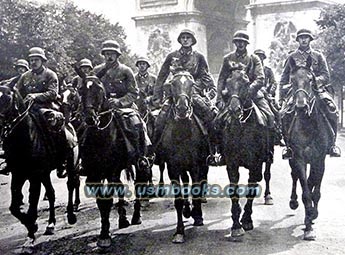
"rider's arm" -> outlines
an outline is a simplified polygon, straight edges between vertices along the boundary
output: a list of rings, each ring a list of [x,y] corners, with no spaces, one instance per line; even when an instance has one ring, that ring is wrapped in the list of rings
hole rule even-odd
[[[211,74],[210,74],[208,65],[206,60],[204,56],[200,54],[198,64],[199,65],[198,70],[198,74],[196,80],[197,85],[199,82],[201,85],[201,89],[204,89],[213,93],[214,95],[216,92],[216,88],[214,80]]]
[[[34,93],[35,97],[35,101],[41,103],[52,102],[56,100],[58,95],[58,78],[55,72],[48,70],[46,75],[47,75],[46,89],[44,92],[38,93]]]
[[[250,86],[252,89],[254,94],[256,95],[257,91],[264,85],[264,81],[265,77],[264,74],[263,67],[260,60],[258,56],[254,55],[252,55],[253,66],[254,70],[254,79]]]
[[[327,85],[330,81],[330,74],[328,66],[324,57],[322,54],[318,54],[318,62],[319,72],[317,77],[316,75],[316,81],[318,86]]]
[[[271,68],[269,68],[268,75],[268,81],[270,89],[271,90],[267,92],[269,93],[274,97],[276,94],[277,86],[277,82],[275,78],[275,76]]]
[[[152,103],[158,102],[160,104],[163,99],[163,95],[164,89],[163,91],[163,86],[170,73],[170,68],[172,56],[171,52],[166,58],[162,66],[158,75],[156,83],[154,87],[154,92],[153,94]]]
[[[133,71],[129,68],[128,67],[124,67],[123,71],[124,71],[126,79],[127,87],[127,94],[122,97],[116,99],[116,106],[123,108],[127,108],[131,107],[133,103],[137,101],[139,94],[139,89],[136,82]]]
[[[218,102],[222,102],[223,98],[223,94],[222,93],[225,88],[226,80],[229,77],[230,73],[229,59],[226,55],[223,59],[223,63],[221,67],[220,72],[218,79],[217,86],[217,98],[216,100],[218,105]]]
[[[285,62],[281,76],[279,90],[279,101],[281,102],[285,100],[286,100],[286,92],[288,91],[287,86],[290,82],[290,74],[291,70],[290,61],[290,56]]]

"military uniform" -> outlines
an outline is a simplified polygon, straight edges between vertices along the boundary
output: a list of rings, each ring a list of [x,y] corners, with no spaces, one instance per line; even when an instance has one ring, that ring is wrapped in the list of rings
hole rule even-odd
[[[169,75],[173,75],[181,71],[188,71],[193,77],[195,82],[194,87],[194,92],[192,96],[192,100],[195,114],[203,121],[210,133],[212,133],[212,123],[217,113],[216,108],[212,106],[210,99],[203,93],[206,91],[215,91],[215,86],[214,81],[209,71],[209,67],[205,58],[202,54],[192,49],[192,47],[184,48],[186,47],[181,47],[181,48],[168,54],[159,72],[156,85],[154,89],[154,94],[152,102],[163,102],[165,88],[165,83]],[[162,135],[164,128],[172,102],[171,95],[167,94],[161,110],[156,122],[154,138],[154,145],[157,146]],[[181,31],[177,41],[181,43],[181,35],[188,34],[192,36],[193,43],[192,46],[196,43],[196,40],[193,32],[187,29]],[[210,142],[213,142],[211,138]]]
[[[3,85],[7,86],[12,89],[14,88],[14,87],[17,83],[21,77],[22,75],[23,74],[18,71],[19,67],[24,68],[25,68],[27,72],[29,70],[29,66],[28,62],[24,59],[19,59],[15,62],[14,67],[17,71],[18,75],[15,76],[9,79],[1,81],[0,84],[0,86],[4,86]]]
[[[307,67],[307,62],[310,57],[312,61],[310,68],[315,76],[316,86],[318,89],[316,92],[316,96],[323,101],[328,109],[325,113],[332,127],[334,135],[333,140],[333,144],[330,149],[330,156],[340,157],[340,149],[335,144],[337,129],[338,112],[333,97],[334,91],[330,83],[330,74],[324,55],[308,47],[304,49],[299,48],[290,54],[287,59],[281,76],[279,96],[282,103],[285,102],[282,107],[289,107],[286,103],[292,96],[292,86],[290,83],[290,75],[292,71],[292,61],[298,67]],[[301,36],[310,36],[310,41],[314,39],[310,31],[306,29],[300,29],[297,33],[296,41]],[[287,148],[282,157],[288,159],[292,157],[292,153],[290,148]],[[287,127],[282,126],[287,134]]]
[[[264,85],[265,77],[262,65],[260,60],[258,56],[254,55],[249,55],[247,51],[242,54],[240,54],[236,51],[230,53],[224,57],[223,62],[218,80],[217,95],[217,102],[226,101],[226,95],[223,97],[222,92],[226,86],[226,82],[227,78],[231,75],[231,65],[236,64],[241,64],[245,66],[245,69],[251,84],[250,86],[254,89],[253,98],[255,103],[258,107],[265,115],[268,123],[268,127],[271,128],[274,126],[274,116],[272,112],[268,103],[264,97],[264,94],[260,90]]]
[[[126,123],[131,126],[130,135],[126,138],[131,139],[129,144],[126,145],[129,153],[132,158],[141,158],[139,163],[146,159],[145,156],[148,152],[148,147],[152,145],[147,133],[145,124],[137,111],[137,107],[135,103],[137,101],[139,94],[139,89],[136,82],[133,71],[127,66],[117,61],[111,64],[107,63],[100,64],[94,68],[94,72],[101,81],[103,83],[109,103],[110,107],[113,107],[117,109],[118,119],[122,124]],[[116,51],[119,57],[121,53],[118,42],[111,40],[103,42],[102,49],[102,54],[106,51]],[[126,114],[123,108],[129,108],[136,109]]]

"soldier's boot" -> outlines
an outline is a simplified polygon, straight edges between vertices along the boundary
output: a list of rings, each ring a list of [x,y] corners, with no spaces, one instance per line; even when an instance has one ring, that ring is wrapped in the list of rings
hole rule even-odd
[[[287,160],[292,159],[293,155],[293,151],[292,151],[291,147],[287,146],[287,147],[283,149],[282,154],[282,158],[283,160]]]
[[[0,169],[0,174],[8,176],[11,171],[9,167],[8,166],[5,161],[0,164],[1,171]]]
[[[330,149],[329,148],[329,153],[330,157],[341,157],[341,149],[337,146],[336,145],[332,145]]]

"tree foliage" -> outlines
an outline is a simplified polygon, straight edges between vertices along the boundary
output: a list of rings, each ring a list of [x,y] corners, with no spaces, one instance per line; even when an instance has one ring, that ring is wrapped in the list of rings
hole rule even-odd
[[[78,8],[72,3],[67,3],[63,5],[52,4],[38,5],[22,0],[0,0],[0,80],[9,77],[13,75],[13,62],[19,58],[26,58],[28,53],[29,48],[36,46],[44,48],[48,59],[47,65],[55,71],[56,71],[61,79],[68,76],[73,75],[73,71],[72,64],[83,58],[88,58],[92,60],[94,64],[98,64],[103,61],[100,54],[101,44],[104,40],[111,39],[115,39],[120,43],[123,54],[121,58],[122,62],[134,67],[134,63],[129,50],[125,45],[124,41],[126,37],[124,29],[118,23],[112,24],[101,15],[94,14]]]
[[[323,51],[326,57],[330,68],[332,79],[334,87],[339,90],[344,83],[345,65],[344,57],[345,49],[345,5],[330,5],[321,11],[320,18],[316,21],[321,30],[319,36],[319,40],[322,45]]]

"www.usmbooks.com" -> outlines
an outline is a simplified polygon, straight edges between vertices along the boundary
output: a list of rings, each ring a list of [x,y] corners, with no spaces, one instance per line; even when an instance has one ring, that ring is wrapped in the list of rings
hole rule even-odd
[[[84,190],[86,197],[105,198],[114,197],[135,198],[134,188],[135,189],[138,196],[145,197],[152,197],[164,195],[167,198],[173,198],[178,195],[183,196],[191,196],[198,197],[203,196],[209,198],[221,198],[232,197],[234,196],[239,198],[244,197],[249,197],[253,198],[261,196],[262,189],[260,185],[245,185],[243,184],[222,186],[218,184],[197,185],[193,186],[188,185],[178,186],[169,184],[165,185],[154,185],[150,186],[146,184],[136,184],[135,187],[131,189],[128,185],[124,184],[109,183],[107,184],[91,183],[93,184],[88,183],[84,188]]]

